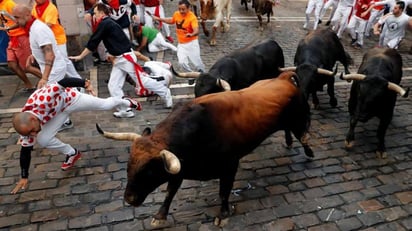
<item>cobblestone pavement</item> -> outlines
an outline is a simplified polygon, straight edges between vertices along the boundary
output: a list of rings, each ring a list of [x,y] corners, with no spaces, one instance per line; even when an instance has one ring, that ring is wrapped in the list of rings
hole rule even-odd
[[[356,133],[356,144],[351,152],[344,149],[344,137],[348,127],[347,99],[350,87],[348,83],[337,80],[338,107],[330,108],[326,94],[320,93],[320,110],[312,110],[312,121],[310,139],[315,155],[314,161],[306,161],[299,143],[289,150],[284,147],[283,133],[279,132],[271,136],[249,155],[241,160],[234,187],[235,192],[229,197],[234,210],[228,224],[222,229],[213,226],[213,218],[219,211],[218,181],[184,181],[171,206],[168,224],[160,229],[170,231],[185,230],[329,230],[412,230],[412,116],[411,98],[398,98],[393,119],[386,136],[389,158],[378,160],[375,156],[377,119],[357,126]],[[158,209],[166,193],[164,185],[148,196],[143,206],[135,208],[125,203],[123,197],[126,181],[126,168],[130,143],[107,140],[98,135],[95,126],[96,121],[105,129],[112,131],[141,132],[146,126],[153,127],[168,115],[171,110],[164,109],[161,101],[152,99],[143,101],[144,110],[131,119],[119,119],[112,117],[112,111],[75,113],[72,117],[75,127],[57,135],[83,152],[83,156],[72,170],[63,172],[59,169],[64,156],[55,152],[36,147],[32,155],[29,187],[26,192],[11,196],[10,192],[19,178],[19,147],[16,143],[18,137],[11,127],[11,115],[22,106],[28,94],[17,90],[22,85],[15,76],[1,76],[3,96],[0,101],[0,230],[89,230],[98,231],[150,230],[151,217]],[[298,41],[307,32],[302,29],[305,1],[284,1],[275,10],[275,19],[261,32],[257,30],[258,23],[252,11],[245,12],[238,1],[234,1],[233,18],[230,32],[217,35],[217,47],[210,47],[204,34],[200,38],[203,60],[208,68],[220,57],[236,49],[267,37],[274,37],[284,50],[287,65],[291,65]],[[189,100],[193,95],[193,86],[188,86],[186,80],[176,79],[172,90],[175,102]],[[364,50],[376,45],[376,38],[367,41],[363,51],[356,50],[348,46],[350,38],[345,37],[342,41],[355,62],[351,69],[356,72]],[[99,96],[108,97],[106,82],[111,67],[102,65],[97,69]],[[400,50],[404,60],[404,68],[412,67],[412,55],[408,54],[412,37],[409,33]],[[409,88],[412,84],[411,71],[405,71],[402,85]],[[166,14],[170,15],[176,8],[177,1],[166,1]],[[177,64],[177,58],[169,51],[165,51],[163,59]],[[126,85],[126,93],[133,95],[132,87]],[[82,75],[90,75],[88,71]]]

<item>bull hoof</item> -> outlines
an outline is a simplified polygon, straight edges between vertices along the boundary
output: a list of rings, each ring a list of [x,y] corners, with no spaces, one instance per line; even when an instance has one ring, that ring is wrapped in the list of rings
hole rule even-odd
[[[223,227],[228,224],[229,220],[229,218],[224,218],[222,219],[218,217],[216,217],[214,221],[214,225],[222,228]]]
[[[168,224],[167,220],[162,220],[154,218],[153,218],[151,222],[151,226],[155,228],[167,226]]]
[[[216,44],[216,40],[211,40],[210,43],[211,46],[215,46]]]
[[[353,147],[354,143],[355,142],[351,141],[345,140],[345,148],[347,149],[351,149]]]
[[[228,32],[230,29],[230,25],[228,24],[226,24],[225,28],[224,26],[224,31],[222,32]]]
[[[263,26],[259,26],[258,30],[261,32],[265,31],[264,30]]]
[[[209,31],[205,31],[204,33],[206,37],[209,37],[209,33],[210,35]]]
[[[377,149],[376,154],[377,158],[380,159],[386,159],[387,157],[387,152],[383,151],[385,152],[379,151]]]

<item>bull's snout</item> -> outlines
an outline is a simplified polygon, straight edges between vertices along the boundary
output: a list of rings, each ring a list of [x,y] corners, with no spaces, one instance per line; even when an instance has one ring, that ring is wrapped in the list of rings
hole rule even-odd
[[[124,200],[129,204],[136,207],[140,206],[143,202],[143,200],[141,199],[132,192],[131,191],[126,189],[125,193],[124,194]]]

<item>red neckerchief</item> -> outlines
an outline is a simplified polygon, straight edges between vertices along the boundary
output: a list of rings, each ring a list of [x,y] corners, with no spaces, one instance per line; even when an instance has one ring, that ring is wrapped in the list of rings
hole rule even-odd
[[[92,32],[95,32],[98,26],[104,18],[108,17],[109,16],[105,16],[101,17],[102,18],[96,20],[92,20]]]
[[[109,4],[111,8],[115,9],[117,11],[119,9],[120,5],[120,1],[118,0],[113,0],[109,2],[108,0],[108,4]]]
[[[36,5],[35,7],[37,15],[38,15],[38,18],[41,18],[42,16],[49,4],[50,3],[49,0],[46,1],[42,4],[41,5],[37,4]]]
[[[27,21],[25,27],[24,25],[24,29],[28,35],[30,30],[30,29],[32,25],[36,19],[33,15],[32,15],[30,20]]]

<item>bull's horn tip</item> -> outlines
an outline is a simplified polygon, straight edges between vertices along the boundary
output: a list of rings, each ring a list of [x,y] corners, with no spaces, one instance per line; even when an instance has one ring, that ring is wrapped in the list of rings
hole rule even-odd
[[[403,95],[402,97],[407,98],[408,97],[410,88],[408,87],[406,91]]]
[[[104,134],[104,132],[101,128],[97,122],[96,124],[96,128],[100,134]]]

